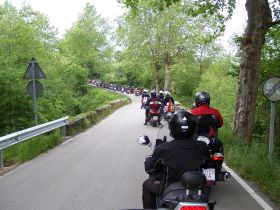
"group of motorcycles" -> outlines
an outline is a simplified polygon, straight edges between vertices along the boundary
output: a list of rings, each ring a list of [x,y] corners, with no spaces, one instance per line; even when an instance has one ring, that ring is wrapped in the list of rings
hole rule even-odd
[[[210,201],[211,188],[216,187],[216,181],[227,181],[230,179],[231,175],[228,171],[223,171],[222,166],[224,160],[223,149],[218,147],[215,143],[216,139],[211,139],[211,140],[204,136],[199,136],[196,140],[205,142],[208,146],[210,154],[211,159],[206,161],[206,163],[202,166],[200,171],[193,171],[187,172],[183,174],[180,181],[173,183],[167,187],[162,195],[157,197],[157,203],[158,209],[171,210],[210,210],[214,209],[216,202],[211,200]],[[159,127],[157,138],[167,142],[172,140],[169,134],[168,123],[165,123]],[[147,136],[141,136],[136,140],[140,145],[144,145],[149,147],[153,151],[156,146],[151,142]]]
[[[191,171],[183,174],[180,181],[173,183],[167,187],[162,195],[157,197],[157,209],[162,210],[210,210],[214,209],[216,202],[211,200],[210,199],[211,189],[216,186],[216,182],[221,181],[228,181],[232,175],[228,172],[223,170],[222,166],[224,159],[223,149],[216,145],[217,137],[210,139],[204,136],[200,136],[196,139],[199,141],[204,141],[208,146],[211,159],[209,160],[202,166],[200,171]],[[165,106],[159,101],[152,101],[149,105],[148,121],[153,127],[157,127],[162,119],[168,121],[162,125],[160,125],[157,138],[164,141],[171,141],[172,139],[169,134],[168,122],[175,110],[171,101]],[[93,80],[89,81],[90,85],[108,89],[138,96],[142,95],[143,89],[126,86],[117,85],[100,82]],[[141,145],[148,146],[152,151],[155,149],[156,145],[151,142],[147,136],[139,136],[137,142]],[[141,102],[141,109],[146,109],[146,103],[149,97],[142,97]]]
[[[135,94],[136,96],[141,95],[144,88],[135,87],[126,85],[122,85],[109,83],[103,82],[96,80],[89,80],[89,85],[96,87],[107,89],[113,91],[117,91],[122,93],[131,94]]]

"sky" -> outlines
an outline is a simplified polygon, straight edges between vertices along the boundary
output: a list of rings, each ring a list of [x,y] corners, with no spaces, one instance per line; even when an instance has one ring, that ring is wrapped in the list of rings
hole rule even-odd
[[[31,5],[34,10],[37,10],[46,15],[50,19],[50,24],[58,29],[60,36],[64,34],[66,30],[70,28],[75,20],[77,19],[79,13],[81,13],[87,1],[92,4],[96,7],[97,12],[103,17],[108,19],[112,24],[118,15],[119,16],[123,13],[124,9],[117,3],[117,0],[8,0],[19,9],[24,2]],[[237,33],[241,33],[244,29],[246,23],[247,17],[245,6],[245,0],[236,0],[237,2],[235,12],[234,10],[233,18],[227,23],[224,37],[221,39],[224,47],[231,47],[228,41],[233,34]],[[5,0],[0,0],[0,4],[4,4]]]
[[[96,7],[97,13],[103,17],[108,19],[112,22],[116,17],[122,14],[124,10],[118,5],[117,0],[7,0],[10,2],[19,9],[20,9],[23,3],[30,4],[34,10],[39,11],[44,14],[49,18],[51,25],[57,27],[60,35],[62,35],[68,29],[72,26],[73,22],[77,20],[78,15],[82,12],[85,5],[88,2]],[[5,0],[0,0],[0,4],[4,4]]]

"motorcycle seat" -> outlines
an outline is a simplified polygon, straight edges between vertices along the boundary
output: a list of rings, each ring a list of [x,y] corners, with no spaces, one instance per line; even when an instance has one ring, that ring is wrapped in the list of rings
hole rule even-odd
[[[165,190],[162,197],[164,201],[165,200],[176,200],[176,197],[181,194],[185,194],[186,190],[186,187],[185,189],[181,182],[176,182],[171,184],[165,189]]]
[[[205,175],[200,171],[189,171],[191,172],[187,172],[182,175],[181,180],[182,185],[187,189],[193,190],[197,190],[201,189],[206,185],[207,181]]]

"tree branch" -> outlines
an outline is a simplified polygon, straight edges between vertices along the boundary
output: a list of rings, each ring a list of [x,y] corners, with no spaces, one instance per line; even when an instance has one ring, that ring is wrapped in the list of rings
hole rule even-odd
[[[275,25],[276,25],[280,24],[280,20],[276,20],[276,21],[271,22],[269,26],[269,28]]]

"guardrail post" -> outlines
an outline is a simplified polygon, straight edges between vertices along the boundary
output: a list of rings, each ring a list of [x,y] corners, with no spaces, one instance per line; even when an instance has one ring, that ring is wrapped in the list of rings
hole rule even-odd
[[[0,150],[0,169],[3,169],[4,168],[3,159],[3,150]]]
[[[63,136],[66,136],[66,126],[64,126],[60,128],[61,132]]]

